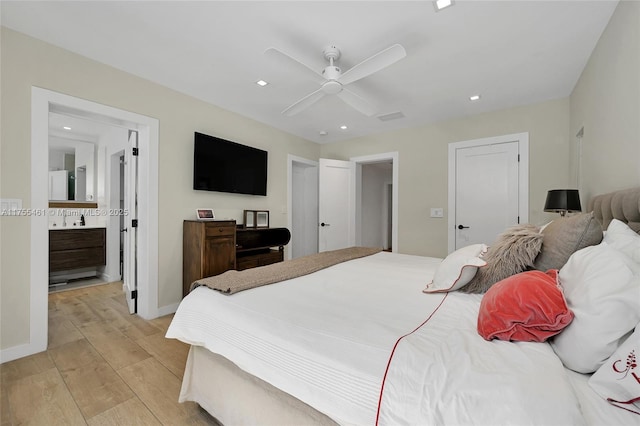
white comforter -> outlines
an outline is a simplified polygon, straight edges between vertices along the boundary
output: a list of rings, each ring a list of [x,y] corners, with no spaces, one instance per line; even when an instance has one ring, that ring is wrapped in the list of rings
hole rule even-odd
[[[453,293],[448,295],[421,293],[441,259],[385,253],[380,253],[331,267],[311,275],[226,296],[204,287],[196,288],[183,300],[167,332],[167,337],[202,346],[231,360],[242,369],[294,396],[342,424],[366,425],[479,424],[583,424],[579,406],[561,363],[547,344],[533,343],[485,342],[475,330],[480,296]]]

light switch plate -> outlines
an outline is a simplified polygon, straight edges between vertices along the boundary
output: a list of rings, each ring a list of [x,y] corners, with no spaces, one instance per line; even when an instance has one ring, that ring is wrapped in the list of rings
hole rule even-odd
[[[433,218],[442,218],[443,216],[443,208],[431,208],[430,211],[430,216]]]
[[[15,212],[22,209],[22,199],[6,199],[4,198],[0,200],[0,215],[8,215],[15,214]]]

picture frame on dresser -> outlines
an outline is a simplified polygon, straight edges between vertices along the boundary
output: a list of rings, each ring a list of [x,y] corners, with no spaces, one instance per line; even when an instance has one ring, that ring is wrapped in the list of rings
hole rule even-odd
[[[259,210],[244,210],[243,217],[244,215],[244,228],[250,228],[248,229],[259,228],[269,228],[269,211]]]
[[[256,221],[255,219],[256,228],[269,228],[269,211],[256,211],[255,216]]]
[[[244,210],[243,214],[244,218],[243,220],[244,224],[244,228],[255,228],[256,220],[256,211],[252,210]]]

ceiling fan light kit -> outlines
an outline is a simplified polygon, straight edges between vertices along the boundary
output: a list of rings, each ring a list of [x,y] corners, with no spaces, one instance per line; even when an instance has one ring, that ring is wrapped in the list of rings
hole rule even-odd
[[[292,116],[306,109],[327,95],[336,95],[348,105],[365,115],[372,116],[376,114],[377,108],[368,100],[348,89],[345,86],[377,72],[393,64],[406,56],[406,51],[401,45],[396,44],[379,52],[356,65],[344,73],[334,62],[340,58],[341,52],[336,46],[330,45],[324,48],[323,52],[324,58],[330,63],[319,73],[297,59],[273,47],[266,50],[265,54],[281,59],[285,59],[298,68],[310,71],[315,75],[320,75],[325,79],[320,88],[297,101],[282,111],[283,115]]]

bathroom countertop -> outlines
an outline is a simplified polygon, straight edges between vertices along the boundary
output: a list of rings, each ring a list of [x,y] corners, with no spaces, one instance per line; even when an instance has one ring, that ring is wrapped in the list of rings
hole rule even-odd
[[[59,225],[54,226],[50,225],[48,230],[66,230],[85,229],[86,229],[106,228],[106,226],[104,225],[86,225],[82,226],[78,225],[68,224],[67,226],[63,226]]]

